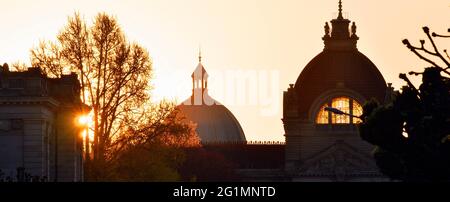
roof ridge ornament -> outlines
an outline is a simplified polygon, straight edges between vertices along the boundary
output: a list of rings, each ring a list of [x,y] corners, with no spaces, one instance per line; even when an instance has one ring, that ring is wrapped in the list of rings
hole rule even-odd
[[[325,37],[329,37],[330,35],[330,27],[328,23],[329,22],[325,22],[324,31],[325,29]]]
[[[356,38],[357,37],[356,33],[357,27],[355,22],[353,22],[351,28],[351,30],[352,38]]]

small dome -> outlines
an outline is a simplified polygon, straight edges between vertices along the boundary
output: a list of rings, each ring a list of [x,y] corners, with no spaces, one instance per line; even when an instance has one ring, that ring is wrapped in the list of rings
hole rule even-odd
[[[223,105],[213,99],[208,93],[208,75],[204,67],[201,62],[201,56],[199,52],[199,62],[196,68],[192,74],[192,94],[190,98],[177,107],[180,111],[180,115],[185,117],[187,121],[191,121],[197,124],[196,132],[197,132],[202,143],[240,143],[247,142],[243,131],[238,121],[232,113]]]
[[[197,128],[196,130],[200,138],[202,143],[227,143],[225,142],[234,143],[245,142],[246,140],[245,136],[240,124],[233,114],[223,105],[219,104],[208,105],[204,104],[198,105],[188,105],[182,104],[178,106],[181,114],[189,120],[197,124]]]

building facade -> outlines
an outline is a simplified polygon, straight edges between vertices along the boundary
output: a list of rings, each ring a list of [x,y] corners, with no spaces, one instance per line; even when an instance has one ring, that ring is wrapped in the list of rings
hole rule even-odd
[[[81,103],[80,96],[80,86],[76,74],[64,75],[59,78],[49,78],[41,72],[39,68],[30,68],[26,71],[20,72],[10,72],[6,63],[0,70],[0,168],[3,180],[24,181],[34,180],[47,181],[83,181],[82,139],[80,134],[83,129],[77,125],[75,120],[83,111],[87,111],[88,107]]]
[[[306,65],[295,83],[290,85],[283,97],[283,121],[285,132],[285,143],[266,143],[248,144],[239,122],[227,108],[212,98],[208,93],[208,75],[199,56],[199,62],[192,75],[192,96],[177,107],[182,115],[197,125],[196,129],[205,149],[219,153],[237,164],[236,170],[243,181],[316,181],[320,182],[339,181],[384,181],[388,179],[380,173],[371,154],[374,147],[360,139],[357,127],[363,111],[362,106],[367,100],[374,99],[381,103],[389,101],[394,89],[386,82],[375,64],[357,49],[358,34],[356,24],[343,17],[341,0],[339,2],[338,16],[324,25],[324,49]],[[83,181],[83,145],[81,133],[85,128],[76,125],[76,118],[90,109],[80,101],[80,86],[76,74],[64,75],[59,78],[49,78],[37,68],[31,68],[22,72],[11,72],[6,64],[0,67],[0,179],[17,178],[20,182],[27,175],[43,181]],[[333,113],[330,108],[339,110],[345,113],[341,115]]]
[[[324,50],[308,63],[299,76],[295,84],[291,84],[288,90],[284,92],[283,119],[286,140],[285,157],[285,173],[293,181],[382,181],[387,179],[379,172],[371,153],[374,147],[360,139],[357,129],[357,124],[361,121],[359,117],[362,113],[362,105],[370,99],[374,99],[383,104],[392,92],[392,87],[387,86],[383,77],[375,65],[365,55],[358,51],[357,46],[358,39],[355,22],[350,25],[350,20],[344,18],[342,14],[342,5],[340,0],[338,16],[331,21],[331,27],[327,22],[324,26],[325,32],[323,37],[324,45]],[[325,109],[330,107],[341,110],[349,115],[338,115]]]
[[[365,102],[374,99],[380,103],[388,102],[393,94],[393,89],[390,84],[386,84],[382,75],[373,62],[357,49],[357,42],[359,38],[356,33],[356,24],[342,16],[342,4],[339,0],[339,10],[337,18],[331,21],[331,27],[327,22],[324,27],[325,33],[323,37],[324,49],[307,64],[299,76],[295,84],[290,84],[289,88],[284,92],[283,109],[283,121],[285,132],[285,143],[246,143],[245,135],[228,130],[239,124],[236,119],[224,118],[228,112],[223,110],[219,113],[213,114],[215,109],[207,106],[202,102],[204,97],[209,98],[207,94],[207,74],[200,62],[193,76],[193,96],[187,100],[189,110],[185,110],[197,125],[200,137],[206,139],[221,138],[219,144],[204,144],[204,148],[211,151],[220,153],[236,164],[236,171],[241,181],[291,181],[314,182],[353,181],[388,181],[388,178],[381,174],[371,153],[374,147],[360,138],[358,131],[358,124],[363,111],[362,107]],[[346,113],[341,115],[333,113],[331,109],[336,109]],[[230,140],[240,136],[245,137],[235,142]],[[222,126],[221,128],[211,127],[211,123]],[[192,107],[196,101],[201,105]],[[200,95],[196,99],[194,95]]]

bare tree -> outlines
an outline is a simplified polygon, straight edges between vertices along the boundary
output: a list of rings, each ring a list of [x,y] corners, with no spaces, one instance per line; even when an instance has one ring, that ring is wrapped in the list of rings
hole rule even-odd
[[[439,50],[433,38],[450,38],[450,35],[441,35],[434,32],[430,33],[429,27],[422,27],[423,30],[430,42],[432,46],[432,50],[425,48],[425,40],[420,40],[420,47],[412,45],[406,38],[402,41],[416,56],[432,65],[433,67],[437,68],[442,72],[450,76],[450,57],[448,53],[447,49],[443,49],[442,52]],[[410,72],[409,75],[418,75],[422,73],[415,72]],[[439,63],[434,60],[436,58],[445,65],[439,65]],[[426,56],[434,57],[435,58],[430,58]],[[450,32],[450,28],[448,31]]]
[[[106,175],[106,180],[117,181],[171,181],[182,180],[178,168],[186,163],[186,156],[185,152],[186,148],[198,148],[200,145],[200,140],[195,131],[195,126],[184,120],[183,116],[172,102],[163,101],[157,105],[153,105],[141,108],[138,112],[130,113],[121,124],[126,131],[115,140],[109,147],[109,152],[112,158],[110,160],[107,168],[101,171]]]
[[[60,77],[64,72],[74,71],[79,74],[82,91],[82,101],[92,106],[93,120],[92,134],[93,133],[92,153],[86,155],[87,160],[92,160],[93,170],[101,170],[110,158],[109,149],[124,131],[123,125],[125,120],[133,118],[133,112],[146,104],[150,98],[148,92],[151,88],[149,83],[152,73],[152,63],[147,50],[138,44],[128,42],[117,21],[114,17],[101,13],[96,16],[93,25],[89,27],[77,12],[73,17],[69,17],[67,25],[58,33],[56,42],[40,42],[39,46],[31,49],[31,57],[32,65],[40,67],[49,77]],[[101,179],[101,172],[94,172],[93,179]]]
[[[19,61],[17,61],[11,64],[12,68],[13,71],[22,72],[27,70],[28,66],[26,64]],[[6,62],[5,64],[7,65]]]

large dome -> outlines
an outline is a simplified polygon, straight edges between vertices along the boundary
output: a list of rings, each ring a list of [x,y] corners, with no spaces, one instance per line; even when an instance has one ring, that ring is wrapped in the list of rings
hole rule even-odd
[[[295,89],[299,103],[299,113],[305,115],[311,107],[314,101],[326,92],[340,87],[355,92],[367,100],[373,98],[377,99],[379,102],[383,102],[385,98],[386,88],[386,83],[382,75],[373,62],[368,59],[365,55],[358,51],[357,46],[357,41],[359,38],[356,34],[356,25],[354,21],[350,27],[350,20],[344,18],[342,14],[342,6],[340,1],[339,8],[339,16],[331,21],[332,26],[330,27],[327,21],[324,26],[325,34],[322,38],[325,46],[323,51],[310,61],[305,67],[298,78],[295,84]]]
[[[319,54],[307,64],[296,81],[295,88],[298,97],[301,103],[299,111],[300,113],[304,113],[308,111],[313,101],[324,92],[335,88],[339,83],[349,89],[359,93],[367,99],[374,98],[381,102],[384,101],[386,89],[386,83],[382,75],[375,65],[363,54],[355,49],[346,51],[326,50]]]
[[[184,115],[188,120],[193,122],[197,124],[196,130],[200,138],[202,143],[237,143],[246,141],[244,133],[238,121],[235,117],[224,105],[218,104],[208,105],[204,104],[198,105],[187,105],[183,104],[178,106],[182,115]]]

